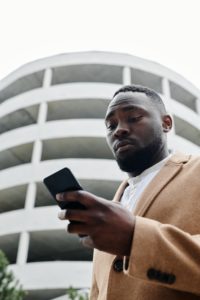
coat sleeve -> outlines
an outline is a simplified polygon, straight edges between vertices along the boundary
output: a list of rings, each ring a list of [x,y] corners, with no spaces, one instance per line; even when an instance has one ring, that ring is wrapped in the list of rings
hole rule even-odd
[[[183,231],[172,225],[166,224],[162,224],[156,221],[138,216],[136,218],[136,222],[130,257],[125,259],[124,267],[125,266],[124,271],[126,275],[148,281],[150,283],[163,285],[169,288],[192,293],[200,295],[200,235],[191,235]]]

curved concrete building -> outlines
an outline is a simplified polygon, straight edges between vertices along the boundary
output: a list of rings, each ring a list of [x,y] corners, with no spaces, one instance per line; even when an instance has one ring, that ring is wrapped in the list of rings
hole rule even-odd
[[[0,82],[0,226],[0,248],[4,250],[11,263],[11,268],[29,293],[26,299],[33,300],[48,300],[63,295],[67,287],[86,288],[90,286],[91,274],[91,263],[92,255],[91,251],[82,247],[77,237],[65,232],[66,223],[57,219],[58,208],[43,185],[42,178],[67,165],[71,169],[85,189],[108,199],[112,199],[114,193],[119,183],[125,176],[118,168],[105,141],[105,130],[103,120],[107,106],[114,92],[122,85],[134,83],[144,85],[154,89],[161,95],[169,111],[173,116],[175,126],[169,137],[169,143],[170,149],[183,150],[194,154],[200,152],[200,91],[178,74],[158,64],[131,55],[101,52],[86,52],[59,55],[39,60],[28,64],[15,71]]]

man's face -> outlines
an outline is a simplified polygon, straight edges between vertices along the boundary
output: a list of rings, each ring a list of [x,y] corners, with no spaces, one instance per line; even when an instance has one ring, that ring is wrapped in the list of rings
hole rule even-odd
[[[119,166],[123,171],[132,172],[142,170],[150,166],[153,161],[155,156],[162,148],[165,143],[165,136],[163,130],[163,118],[156,106],[153,106],[151,101],[146,94],[138,92],[126,92],[124,93],[119,93],[111,102],[107,110],[105,120],[107,131],[107,141],[117,161]]]

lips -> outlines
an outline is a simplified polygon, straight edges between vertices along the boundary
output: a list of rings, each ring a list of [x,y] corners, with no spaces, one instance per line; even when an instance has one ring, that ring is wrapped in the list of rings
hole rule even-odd
[[[122,140],[124,141],[118,141],[115,143],[113,148],[115,152],[119,150],[120,148],[124,147],[125,149],[125,146],[131,146],[132,145],[133,147],[133,143],[127,140]]]

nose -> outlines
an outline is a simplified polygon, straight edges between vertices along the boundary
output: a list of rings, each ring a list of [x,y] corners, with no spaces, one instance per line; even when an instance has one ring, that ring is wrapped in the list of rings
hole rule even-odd
[[[129,130],[128,126],[125,125],[127,124],[122,123],[124,124],[120,124],[120,122],[115,130],[114,135],[114,136],[120,138],[118,137],[123,137],[128,135],[129,134]]]

